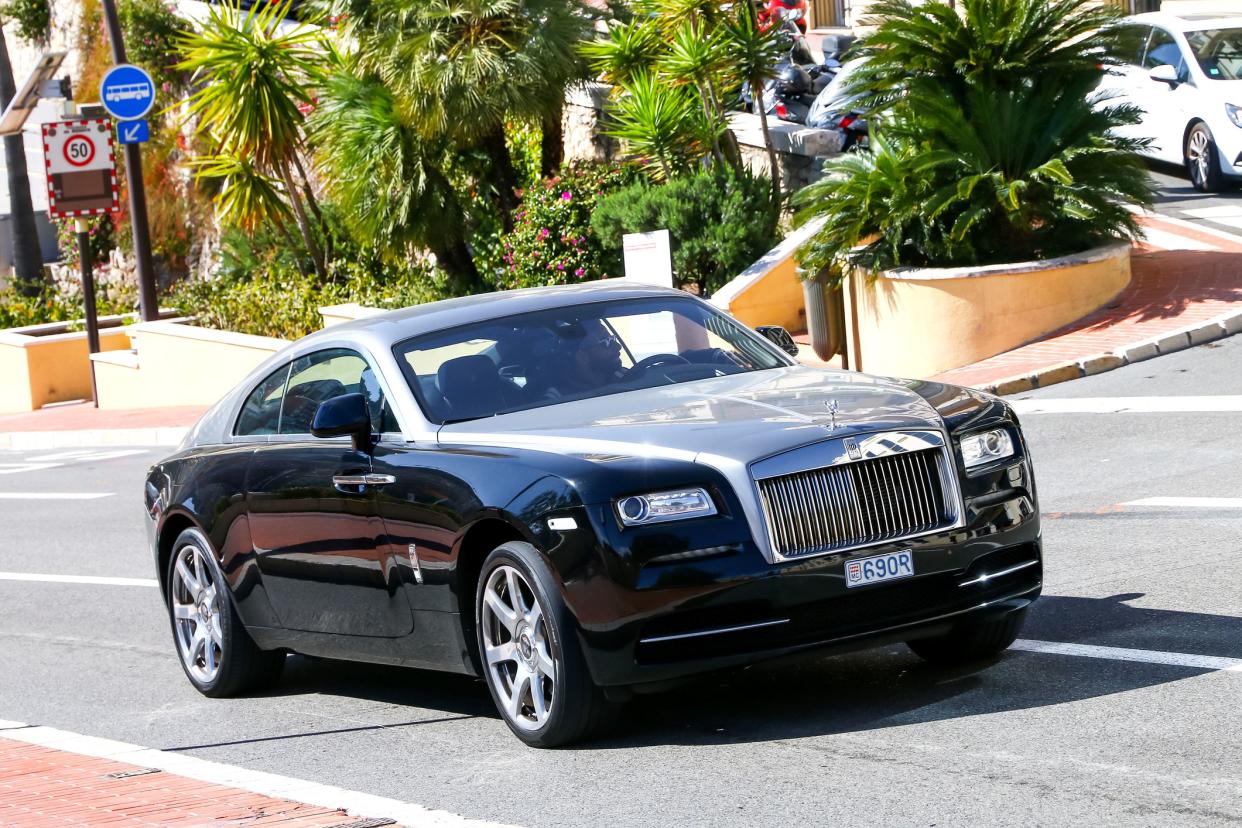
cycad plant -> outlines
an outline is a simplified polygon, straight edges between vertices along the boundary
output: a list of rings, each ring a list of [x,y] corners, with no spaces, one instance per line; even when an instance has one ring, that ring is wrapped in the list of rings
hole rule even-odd
[[[300,107],[311,104],[311,92],[319,80],[327,48],[319,32],[309,27],[282,28],[280,24],[289,12],[292,0],[253,6],[249,11],[243,11],[238,0],[231,4],[211,6],[201,30],[185,34],[179,42],[187,58],[176,68],[192,72],[197,91],[189,98],[187,113],[226,159],[245,159],[260,175],[278,177],[297,222],[305,247],[321,278],[326,278],[326,262],[307,215],[308,188],[299,189],[293,172],[304,168],[299,157],[304,149],[304,117]],[[252,179],[228,175],[220,176],[226,185]],[[228,200],[227,188],[220,196]]]
[[[873,7],[875,32],[858,49],[866,59],[852,86],[863,95],[877,128],[871,154],[852,155],[825,164],[825,178],[797,195],[800,221],[823,216],[826,223],[801,254],[808,273],[827,267],[838,275],[860,265],[873,271],[898,266],[957,266],[1046,258],[1078,252],[1112,239],[1136,237],[1141,232],[1127,205],[1150,205],[1153,191],[1137,153],[1143,143],[1117,135],[1116,128],[1136,121],[1135,108],[1111,103],[1095,91],[1110,60],[1112,10],[1089,0],[962,0],[960,14],[937,2],[917,6],[907,0],[883,0]]]

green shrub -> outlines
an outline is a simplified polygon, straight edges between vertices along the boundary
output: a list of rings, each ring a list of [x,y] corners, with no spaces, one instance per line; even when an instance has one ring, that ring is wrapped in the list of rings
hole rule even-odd
[[[178,40],[190,27],[189,22],[177,15],[173,7],[166,4],[164,0],[122,0],[118,5],[118,14],[130,62],[148,69],[161,92],[167,95],[178,90],[184,85],[185,75],[173,67],[183,59]]]
[[[211,278],[186,280],[177,285],[167,303],[186,315],[195,315],[202,326],[264,336],[295,339],[322,328],[319,307],[354,302],[367,306],[394,309],[441,299],[449,296],[444,275],[427,266],[409,262],[396,265],[385,262],[374,250],[357,249],[340,240],[334,260],[329,264],[329,282],[322,282],[276,233],[261,230],[253,234],[229,230],[222,240],[219,265]]]
[[[601,198],[640,179],[638,169],[630,165],[614,166],[575,161],[566,166],[560,176],[541,181],[525,191],[514,230],[504,238],[503,264],[496,279],[497,287],[507,289],[570,283],[621,275],[620,249],[604,249],[592,228],[592,214]]]
[[[591,223],[603,244],[620,256],[623,234],[667,229],[671,234],[674,275],[679,286],[694,286],[701,295],[710,295],[768,251],[778,239],[768,179],[745,170],[739,173],[724,165],[714,165],[663,184],[638,183],[604,199],[596,209]]]
[[[0,17],[7,18],[16,24],[16,30],[19,37],[28,42],[41,44],[46,43],[49,34],[51,21],[51,10],[49,0],[6,0],[0,4]]]
[[[21,293],[13,286],[0,287],[0,330],[17,327],[82,319],[86,312],[80,296],[60,293],[52,285],[45,285],[36,296],[27,296]],[[96,307],[98,316],[129,313],[135,309],[126,303],[110,301],[98,289]]]

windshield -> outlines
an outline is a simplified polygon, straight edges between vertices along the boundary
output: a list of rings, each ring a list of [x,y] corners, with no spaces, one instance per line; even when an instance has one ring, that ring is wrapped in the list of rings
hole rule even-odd
[[[1236,80],[1242,78],[1242,28],[1191,31],[1185,34],[1190,47],[1202,70],[1209,79],[1228,80]]]
[[[673,384],[788,365],[762,339],[729,318],[690,298],[660,298],[596,303],[542,311],[473,324],[401,342],[393,348],[406,379],[428,418],[437,424],[446,424],[659,385]]]

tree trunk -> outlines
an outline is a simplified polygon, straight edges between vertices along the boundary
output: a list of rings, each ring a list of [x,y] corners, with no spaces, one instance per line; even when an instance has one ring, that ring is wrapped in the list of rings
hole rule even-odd
[[[5,166],[7,171],[10,206],[10,221],[14,266],[19,290],[26,295],[36,295],[43,287],[42,257],[28,176],[23,134],[4,137]],[[16,94],[15,81],[2,25],[0,25],[0,110],[4,109]]]
[[[768,119],[764,106],[761,105],[757,107],[761,121],[761,127],[770,166],[770,174],[772,181],[772,199],[774,213],[779,214],[781,202],[781,173],[776,152],[770,136]]]
[[[495,176],[495,185],[497,192],[497,205],[500,209],[503,228],[506,233],[511,232],[514,226],[514,214],[518,209],[520,202],[516,192],[519,186],[517,175],[502,127],[498,125],[483,138],[483,148],[491,162],[492,170]]]
[[[477,268],[470,250],[465,241],[464,229],[466,225],[465,215],[452,184],[439,168],[428,164],[425,168],[428,190],[439,194],[442,207],[441,215],[443,232],[430,234],[428,246],[436,256],[437,262],[449,278],[450,288],[455,295],[469,295],[486,292],[488,288]]]
[[[557,106],[554,113],[545,113],[542,119],[541,144],[541,176],[547,178],[556,175],[563,163],[564,157],[563,104]]]
[[[302,199],[298,192],[296,183],[293,178],[291,169],[287,160],[282,160],[279,164],[279,170],[298,224],[306,248],[314,263],[317,275],[322,282],[326,282],[327,275],[324,257],[315,239],[307,218]]]

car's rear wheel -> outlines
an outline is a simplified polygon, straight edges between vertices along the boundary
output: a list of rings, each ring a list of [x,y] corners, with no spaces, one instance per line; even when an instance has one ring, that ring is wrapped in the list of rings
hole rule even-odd
[[[957,623],[950,632],[936,637],[912,640],[906,643],[912,651],[925,660],[935,664],[948,665],[962,664],[994,658],[1013,644],[1019,635],[1027,615],[1026,608],[1001,615],[973,619]]]
[[[285,653],[263,651],[254,643],[237,614],[224,579],[206,538],[196,529],[186,529],[175,541],[167,575],[167,603],[175,643],[182,667],[192,684],[205,695],[213,697],[227,696],[268,687],[278,679],[285,661]]]
[[[484,562],[476,592],[476,625],[481,664],[492,698],[510,730],[526,744],[537,747],[554,747],[569,744],[600,731],[612,718],[617,709],[592,682],[575,629],[576,623],[561,597],[554,574],[544,558],[528,543],[508,542],[495,549]]]
[[[1194,187],[1200,191],[1213,192],[1224,189],[1226,181],[1220,166],[1218,149],[1210,132],[1205,124],[1200,123],[1195,125],[1187,135],[1185,150],[1186,167]]]

